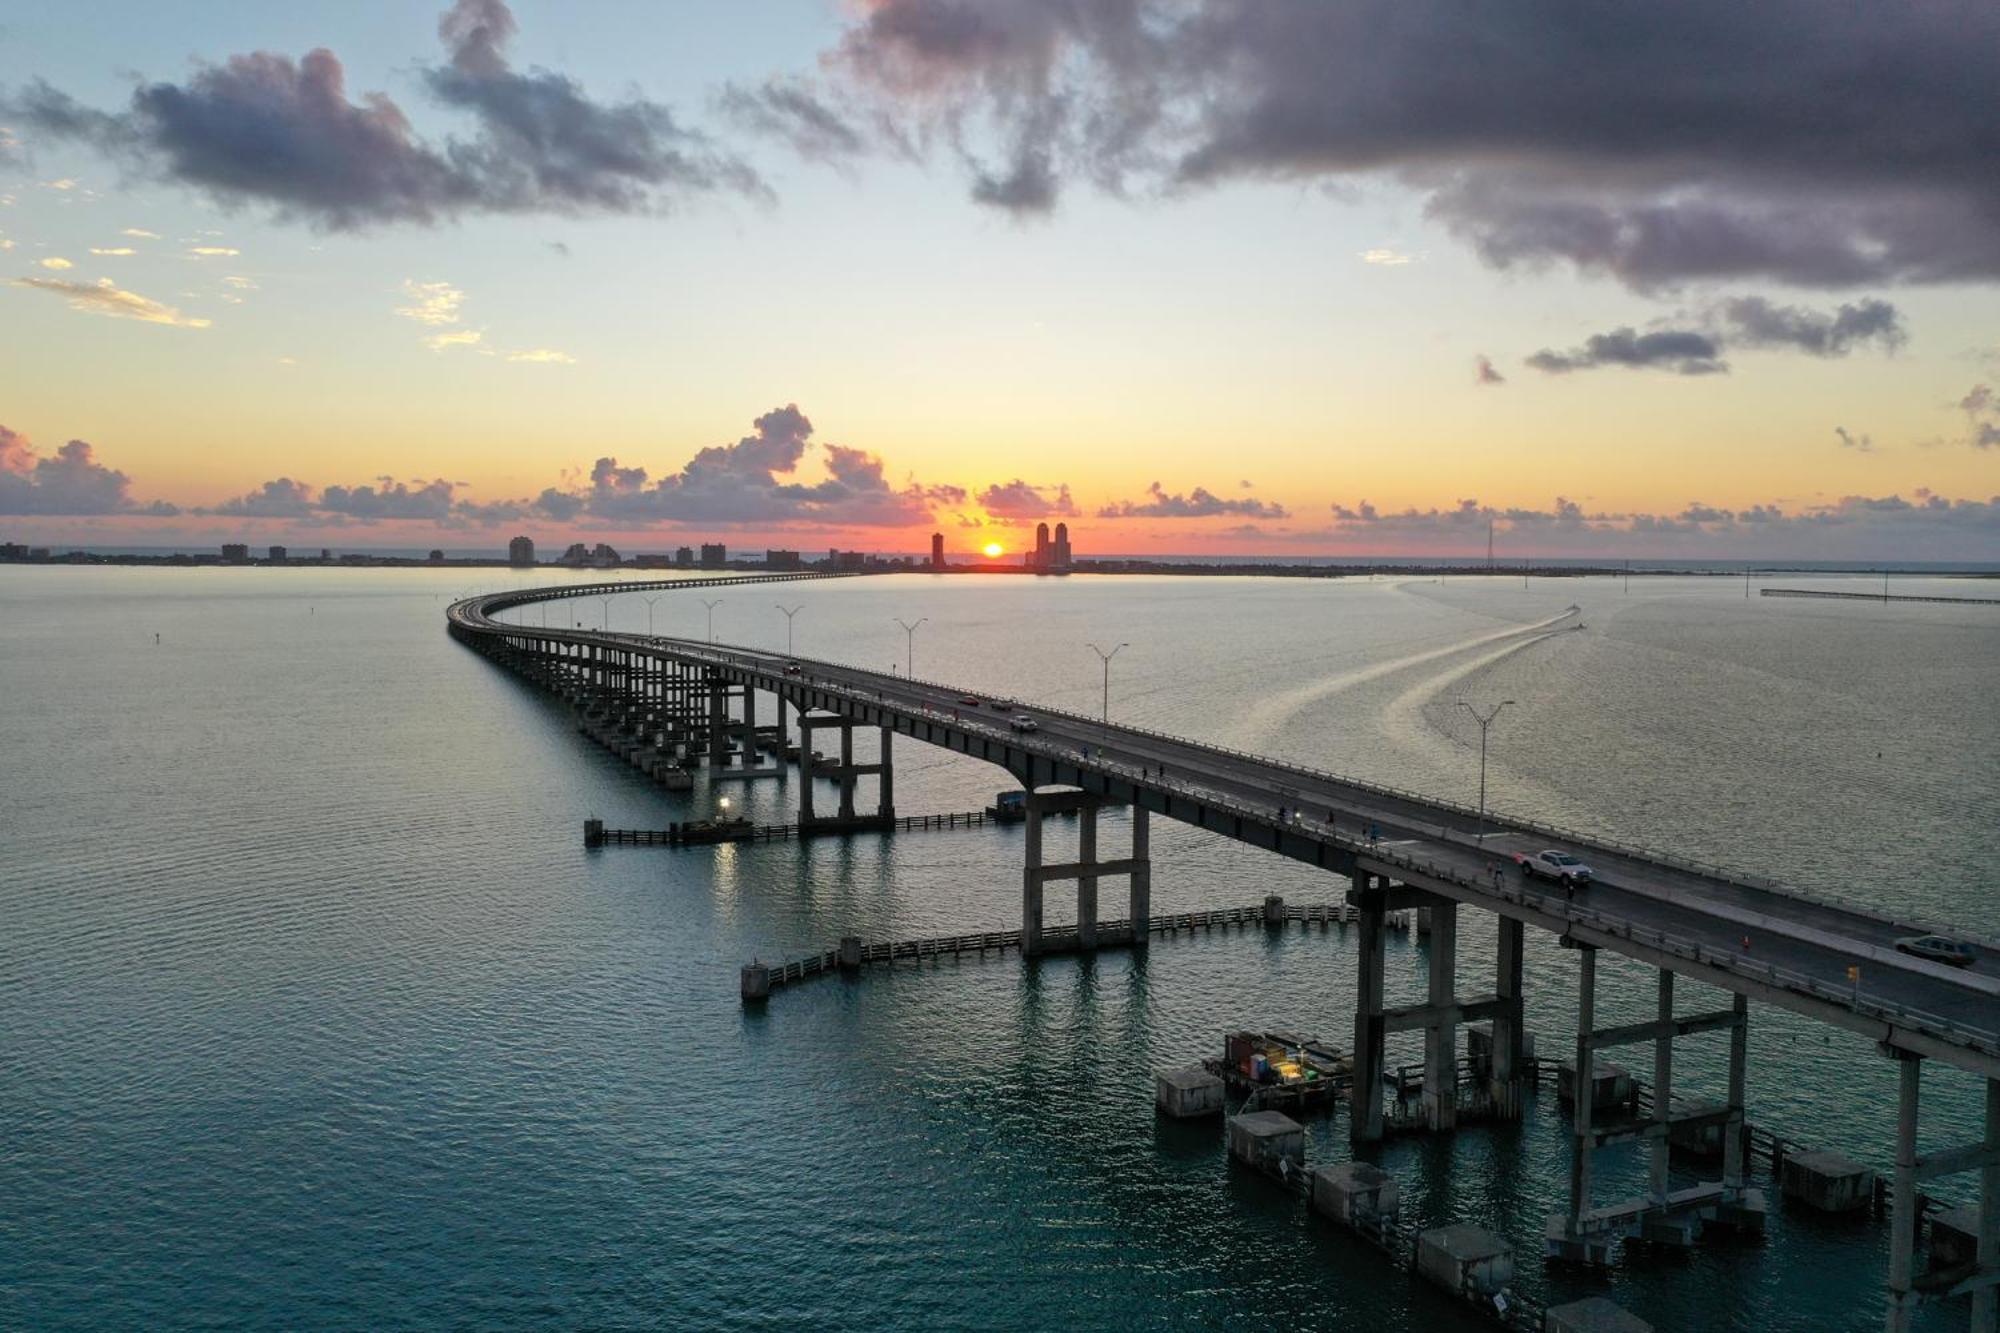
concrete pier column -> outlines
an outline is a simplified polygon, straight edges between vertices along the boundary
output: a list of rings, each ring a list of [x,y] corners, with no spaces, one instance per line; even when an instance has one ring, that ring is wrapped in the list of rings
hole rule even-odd
[[[814,779],[811,753],[812,729],[802,708],[800,716],[800,769],[802,780],[799,786],[799,822],[802,826],[815,821],[814,800]]]
[[[1727,1092],[1729,1114],[1724,1144],[1723,1183],[1731,1192],[1744,1189],[1747,1154],[1745,1111],[1747,1056],[1747,1020],[1748,998],[1737,993],[1732,1000],[1736,1021],[1731,1030]]]
[[[1674,1017],[1674,973],[1661,968],[1658,977],[1656,1017],[1660,1025],[1654,1040],[1653,1093],[1652,1127],[1655,1137],[1650,1141],[1649,1180],[1650,1195],[1655,1203],[1665,1205],[1669,1189],[1669,1131],[1671,1123],[1673,1034],[1670,1026]],[[1589,1088],[1589,1084],[1580,1084],[1579,1088]]]
[[[1089,951],[1097,947],[1098,897],[1098,878],[1087,869],[1097,861],[1097,809],[1095,805],[1086,805],[1078,813],[1079,825],[1077,861],[1086,869],[1077,879],[1077,928],[1079,949]]]
[[[839,817],[844,820],[852,820],[855,816],[854,798],[856,779],[853,773],[853,727],[844,720],[840,729],[841,751],[841,772],[838,777],[839,789]]]
[[[743,748],[740,763],[743,768],[748,769],[757,767],[759,760],[756,725],[756,689],[753,685],[745,684],[742,690],[742,720],[741,733]]]
[[[1043,907],[1043,885],[1040,875],[1043,853],[1043,814],[1035,802],[1033,787],[1027,789],[1025,824],[1025,845],[1023,887],[1022,949],[1024,957],[1036,957],[1041,951]]]
[[[1432,1024],[1425,1029],[1425,1064],[1423,1102],[1428,1126],[1433,1130],[1455,1129],[1457,1104],[1456,1022],[1448,1018]],[[1429,1005],[1450,1007],[1456,1003],[1455,980],[1458,903],[1441,898],[1430,906],[1428,1001]]]
[[[781,781],[789,778],[789,771],[784,762],[784,750],[789,741],[788,718],[787,720],[788,702],[785,693],[779,692],[776,696],[776,728],[777,744],[776,761],[781,771]]]
[[[1383,1014],[1385,957],[1385,911],[1381,894],[1371,891],[1372,874],[1358,871],[1353,878],[1358,918],[1357,995],[1350,1128],[1353,1143],[1378,1142],[1384,1134],[1381,1095],[1386,1035]]]
[[[880,728],[879,757],[880,764],[878,813],[881,818],[893,819],[895,814],[893,784],[892,744],[894,732],[891,726],[885,724]]]
[[[1522,1072],[1523,1068],[1523,957],[1524,923],[1517,919],[1498,916],[1495,995],[1504,1002],[1504,1009],[1494,1018],[1489,1088],[1497,1116],[1503,1120],[1518,1120],[1523,1112]]]
[[[1983,1275],[2000,1270],[2000,1162],[1990,1158],[1988,1164],[1981,1168],[1977,1221],[1976,1253],[1977,1269]],[[1972,1333],[1995,1333],[2000,1330],[2000,1291],[1986,1285],[1973,1293],[1970,1326]],[[1985,1086],[1985,1121],[1984,1144],[1990,1154],[2000,1154],[2000,1080],[1988,1079]]]
[[[720,678],[711,676],[708,681],[709,719],[709,763],[712,768],[719,769],[725,767],[727,756],[726,729],[726,714],[727,704],[726,687]]]
[[[1131,809],[1132,858],[1136,865],[1129,878],[1130,905],[1129,914],[1132,925],[1132,948],[1146,948],[1150,939],[1150,880],[1149,811],[1136,803]]]
[[[1899,1062],[1899,1111],[1894,1175],[1891,1198],[1891,1249],[1889,1283],[1890,1292],[1885,1325],[1888,1333],[1910,1333],[1918,1300],[1913,1290],[1914,1258],[1918,1227],[1916,1198],[1917,1134],[1921,1072],[1921,1058],[1899,1050],[1895,1055]]]
[[[1591,1121],[1595,1094],[1594,1061],[1590,1038],[1594,1030],[1594,1000],[1597,949],[1593,946],[1579,946],[1579,990],[1577,1036],[1575,1046],[1575,1094],[1572,1100],[1573,1128],[1571,1155],[1569,1221],[1573,1228],[1589,1207],[1591,1191],[1590,1173],[1593,1142]]]

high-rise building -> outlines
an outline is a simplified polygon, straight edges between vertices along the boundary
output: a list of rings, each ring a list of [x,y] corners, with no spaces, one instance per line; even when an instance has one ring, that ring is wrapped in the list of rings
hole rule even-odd
[[[1046,571],[1050,563],[1050,530],[1046,521],[1037,524],[1035,549],[1029,566],[1038,571]]]
[[[676,566],[682,568],[692,568],[694,561],[694,552],[691,547],[683,545],[676,549],[674,560]]]
[[[274,545],[268,548],[268,561],[273,564],[282,564],[287,562],[288,556],[288,551],[286,547],[281,545]]]
[[[513,538],[509,544],[509,564],[515,567],[532,567],[535,563],[535,543],[528,537],[524,535]]]
[[[1049,568],[1059,572],[1066,572],[1070,569],[1072,561],[1071,546],[1066,522],[1059,522],[1056,527]]]
[[[249,549],[246,543],[228,543],[221,546],[221,557],[224,563],[240,564],[249,562]]]
[[[790,571],[802,568],[801,554],[797,550],[767,549],[765,563],[767,569],[778,571]]]
[[[944,551],[944,535],[940,532],[932,534],[930,564],[933,570],[942,570],[946,567]]]
[[[700,561],[703,568],[722,568],[726,562],[726,546],[721,543],[703,543],[700,549]]]

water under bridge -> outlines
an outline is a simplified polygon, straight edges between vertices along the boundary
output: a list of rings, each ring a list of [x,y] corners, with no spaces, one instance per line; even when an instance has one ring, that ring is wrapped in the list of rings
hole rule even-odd
[[[1748,1000],[1771,1004],[1868,1037],[1900,1067],[1888,1329],[1907,1329],[1919,1299],[1970,1292],[1975,1330],[2000,1327],[2000,942],[1984,940],[1971,967],[1957,968],[1898,952],[1896,940],[1937,928],[1888,910],[1839,901],[1740,872],[1255,755],[936,682],[767,651],[667,637],[508,623],[503,612],[554,599],[684,590],[752,580],[739,577],[614,582],[507,591],[469,598],[448,608],[449,632],[463,643],[626,731],[724,775],[782,776],[789,725],[808,764],[815,734],[837,733],[840,757],[813,766],[838,784],[838,810],[816,811],[813,780],[800,782],[799,823],[855,821],[857,779],[874,779],[878,817],[894,818],[893,739],[900,736],[985,760],[1010,772],[1027,790],[1021,952],[1042,951],[1044,898],[1050,884],[1076,884],[1076,926],[1060,937],[1076,947],[1147,944],[1150,909],[1149,818],[1159,814],[1346,877],[1360,932],[1351,1135],[1362,1143],[1382,1136],[1385,1040],[1391,1032],[1422,1031],[1425,1043],[1424,1112],[1432,1129],[1450,1129],[1457,1115],[1457,1029],[1474,1021],[1491,1024],[1490,1097],[1502,1114],[1518,1114],[1522,1092],[1522,934],[1528,926],[1554,934],[1579,957],[1579,1020],[1573,1059],[1584,1089],[1604,1052],[1629,1044],[1652,1048],[1652,1124],[1592,1124],[1592,1097],[1575,1098],[1568,1211],[1549,1220],[1550,1256],[1603,1263],[1619,1238],[1688,1238],[1706,1222],[1760,1228],[1764,1200],[1746,1181],[1742,1131]],[[1915,1272],[1918,1185],[1966,1170],[1981,1175],[1976,1264],[1928,1283]],[[1930,1059],[1974,1072],[1987,1082],[1984,1141],[1920,1155],[1916,1148],[1922,1069]],[[1658,1010],[1650,1022],[1599,1028],[1593,1020],[1597,950],[1610,950],[1658,969]],[[1727,1104],[1679,1109],[1671,1093],[1673,1038],[1716,1029],[1731,1033]],[[1384,918],[1408,907],[1428,910],[1428,998],[1396,1009],[1384,1004]],[[1640,1198],[1602,1206],[1591,1197],[1591,1151],[1604,1143],[1633,1136],[1649,1141],[1652,1187]],[[1719,1126],[1726,1146],[1720,1179],[1690,1190],[1668,1188],[1668,1136],[1689,1117]],[[1494,988],[1479,995],[1455,993],[1463,909],[1493,918]],[[1520,874],[1512,857],[1551,847],[1575,853],[1595,868],[1596,881],[1573,893]],[[1692,1016],[1674,1009],[1674,978],[1687,977],[1732,993],[1731,1008]],[[1078,815],[1078,859],[1045,864],[1041,822],[1057,812]],[[1127,809],[1132,842],[1126,854],[1099,857],[1096,813],[1108,806]],[[1103,880],[1125,880],[1129,911],[1100,932],[1097,897]],[[760,695],[774,700],[778,761],[762,761],[756,708]],[[856,756],[855,732],[877,732],[873,758]]]

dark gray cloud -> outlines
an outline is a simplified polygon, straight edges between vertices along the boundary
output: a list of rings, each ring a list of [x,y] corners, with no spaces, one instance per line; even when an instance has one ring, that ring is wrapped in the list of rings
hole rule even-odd
[[[1031,484],[1019,478],[989,485],[974,497],[979,507],[987,514],[1006,521],[1024,521],[1055,517],[1074,517],[1079,513],[1067,484],[1048,486]]]
[[[1850,433],[1844,426],[1835,426],[1834,432],[1843,448],[1863,453],[1873,452],[1873,443],[1871,435]]]
[[[803,79],[776,77],[758,86],[726,85],[718,100],[727,117],[749,132],[786,143],[804,159],[822,161],[844,161],[873,151],[879,143],[873,127],[852,119],[826,99],[822,92]]]
[[[1506,384],[1506,377],[1497,370],[1488,356],[1481,354],[1475,358],[1475,384],[1481,387],[1496,387]]]
[[[1721,358],[1722,347],[1713,337],[1699,331],[1666,329],[1641,334],[1628,326],[1603,334],[1591,335],[1582,346],[1563,353],[1546,348],[1526,358],[1526,364],[1545,373],[1561,374],[1610,366],[1632,369],[1664,369],[1680,375],[1691,376],[1726,373],[1730,367]]]
[[[1967,417],[1969,432],[1968,442],[1975,448],[1982,449],[2000,448],[2000,400],[1988,385],[1980,384],[1975,386],[1960,400],[1959,407]]]
[[[1186,494],[1168,494],[1157,480],[1148,486],[1148,499],[1136,502],[1128,500],[1101,507],[1096,514],[1099,518],[1115,519],[1143,517],[1192,518],[1232,515],[1250,518],[1279,519],[1287,517],[1287,512],[1281,505],[1248,497],[1226,500],[1199,486]]]
[[[316,510],[312,487],[285,476],[265,483],[256,490],[221,502],[209,511],[215,514],[263,518],[309,518]]]
[[[1774,303],[1760,296],[1730,298],[1721,302],[1716,311],[1728,330],[1727,339],[1731,346],[1768,348],[1775,347],[1796,349],[1819,357],[1840,357],[1862,345],[1871,343],[1884,352],[1897,350],[1908,340],[1899,310],[1888,302],[1871,298],[1852,304],[1842,304],[1832,314]]]
[[[402,108],[381,92],[350,102],[340,60],[323,48],[297,59],[261,51],[202,66],[184,83],[143,84],[122,112],[95,111],[39,81],[3,104],[29,133],[85,142],[150,176],[188,185],[226,206],[260,206],[331,229],[434,220],[476,212],[624,213],[660,210],[689,195],[720,191],[761,198],[767,190],[747,165],[678,122],[667,107],[639,98],[607,104],[593,99],[567,76],[544,70],[516,71],[506,58],[515,20],[501,0],[457,0],[438,25],[450,62],[423,72],[424,87],[442,104],[468,114],[477,132],[434,145],[417,136]]]
[[[168,517],[179,512],[175,506],[160,501],[142,505],[131,497],[129,476],[95,461],[93,447],[83,440],[69,440],[52,455],[39,456],[26,436],[0,425],[0,515],[101,516],[131,514]]]
[[[1255,178],[1322,182],[1388,176],[1426,191],[1431,215],[1499,267],[1564,263],[1648,290],[1698,280],[1761,278],[1817,287],[2000,277],[2000,81],[1992,78],[1991,53],[2000,47],[2000,10],[1984,0],[1939,0],[1920,6],[1827,6],[1819,0],[1689,0],[1666,7],[1549,0],[1497,5],[1451,0],[868,0],[829,60],[909,120],[968,149],[975,196],[1004,207],[1046,207],[1067,181],[1166,190]]]

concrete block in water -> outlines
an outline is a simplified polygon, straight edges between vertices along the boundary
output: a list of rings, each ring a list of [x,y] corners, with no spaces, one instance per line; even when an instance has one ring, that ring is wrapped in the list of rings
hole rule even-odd
[[[741,973],[741,996],[744,1003],[767,1000],[770,990],[770,970],[768,966],[754,962],[743,966]]]
[[[1513,1247],[1500,1236],[1470,1224],[1454,1224],[1420,1233],[1417,1245],[1417,1267],[1420,1275],[1445,1289],[1464,1296],[1489,1297],[1500,1292],[1515,1275]]]
[[[1192,1066],[1156,1073],[1156,1109],[1161,1113],[1174,1118],[1185,1119],[1220,1114],[1224,1109],[1224,1081],[1199,1066]]]
[[[1546,1310],[1543,1328],[1546,1333],[1652,1333],[1652,1325],[1625,1310],[1607,1298],[1592,1297]]]
[[[1315,1212],[1351,1227],[1361,1220],[1394,1219],[1399,1209],[1399,1188],[1394,1178],[1380,1168],[1366,1162],[1348,1162],[1317,1168],[1312,1177],[1311,1205]]]
[[[859,936],[850,935],[840,937],[838,951],[838,965],[840,970],[848,972],[856,971],[860,968],[862,960],[862,942]]]
[[[1786,1155],[1781,1172],[1781,1188],[1783,1195],[1825,1212],[1849,1212],[1867,1207],[1872,1203],[1876,1178],[1873,1170],[1831,1151],[1810,1151]]]
[[[1482,1077],[1491,1072],[1494,1039],[1492,1022],[1480,1022],[1466,1026],[1467,1052],[1477,1073]],[[1522,1034],[1522,1058],[1524,1062],[1533,1059],[1535,1054],[1535,1034],[1525,1030]]]
[[[1592,1062],[1593,1088],[1592,1110],[1611,1109],[1629,1105],[1635,1096],[1630,1072],[1615,1063],[1599,1059]],[[1565,1060],[1559,1065],[1559,1096],[1566,1106],[1574,1106],[1576,1075],[1574,1062]]]
[[[1277,1172],[1281,1161],[1289,1161],[1293,1167],[1302,1167],[1304,1156],[1303,1127],[1289,1117],[1277,1112],[1259,1111],[1237,1115],[1228,1122],[1228,1146],[1232,1158],[1256,1169]]]
[[[1263,923],[1268,926],[1283,926],[1286,921],[1285,901],[1280,895],[1266,895],[1263,906]]]
[[[1978,1206],[1973,1203],[1938,1213],[1931,1220],[1931,1235],[1927,1267],[1933,1272],[1955,1268],[1972,1263],[1976,1260],[1978,1224]]]

